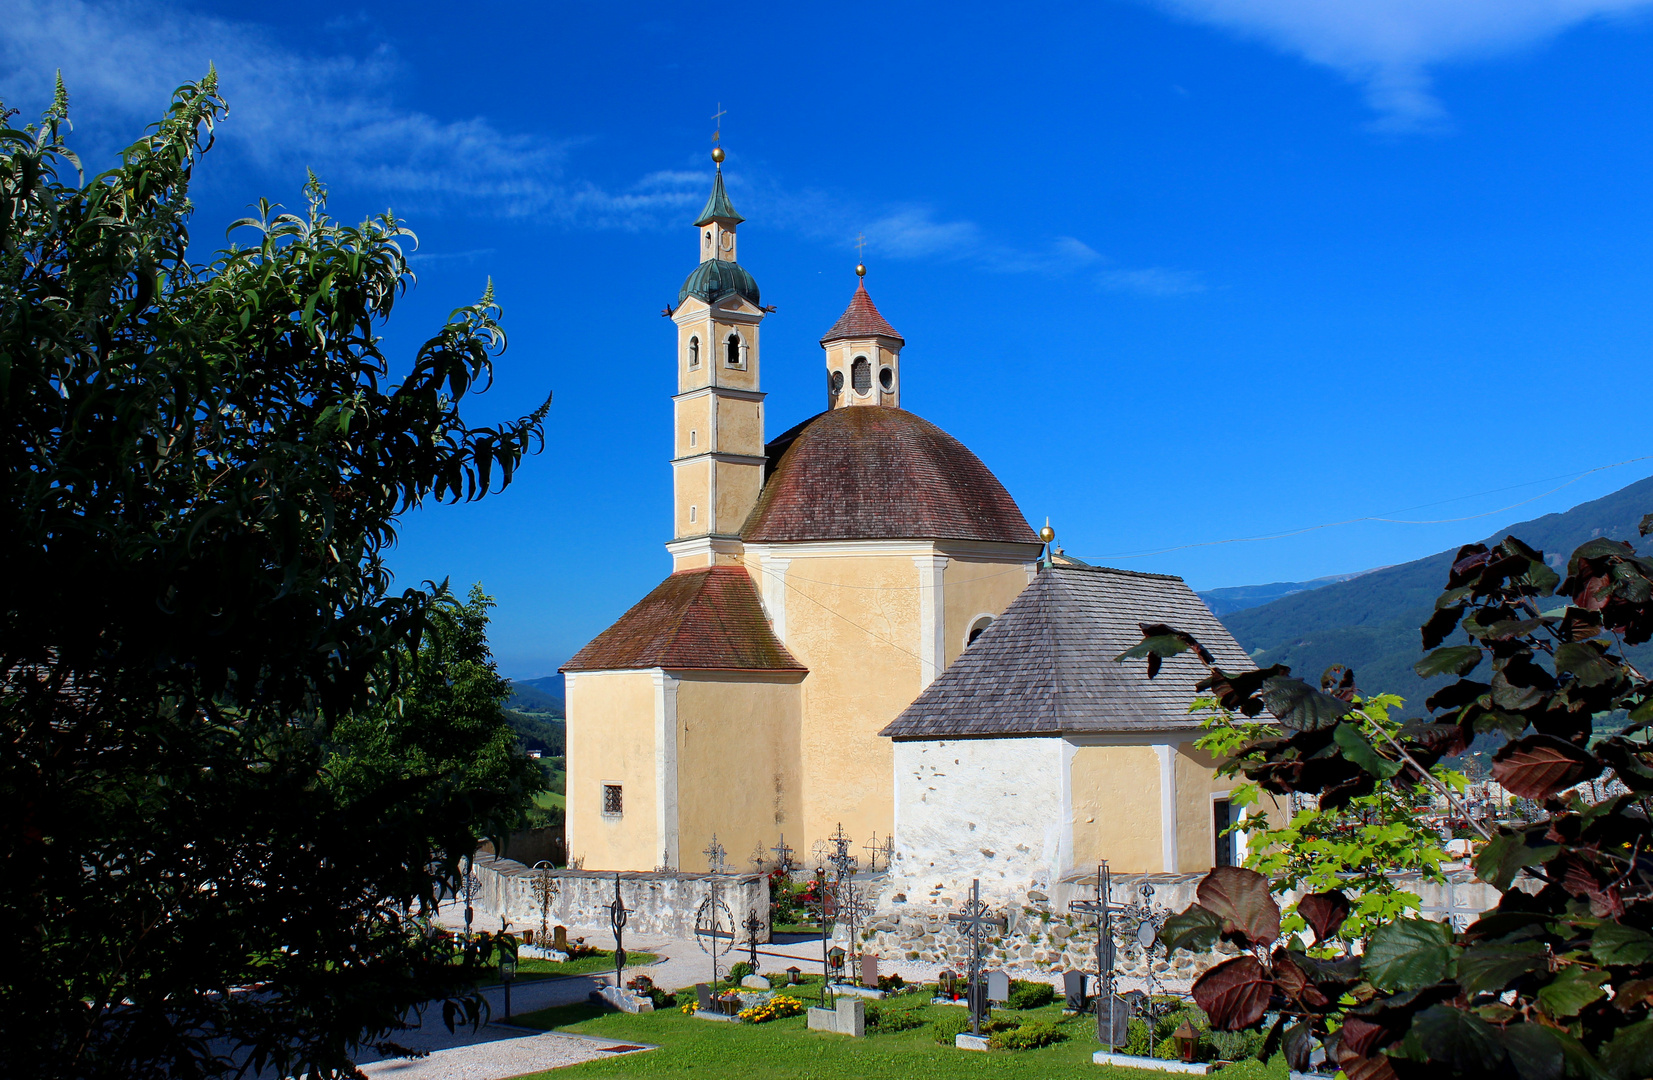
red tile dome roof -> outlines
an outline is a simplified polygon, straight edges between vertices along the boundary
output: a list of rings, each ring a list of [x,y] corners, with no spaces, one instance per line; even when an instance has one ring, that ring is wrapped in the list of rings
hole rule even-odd
[[[777,438],[767,446],[773,471],[741,533],[743,540],[753,543],[864,539],[942,539],[1036,543],[1040,542],[1003,485],[971,451],[938,427],[908,411],[880,406],[853,406],[824,412]]]

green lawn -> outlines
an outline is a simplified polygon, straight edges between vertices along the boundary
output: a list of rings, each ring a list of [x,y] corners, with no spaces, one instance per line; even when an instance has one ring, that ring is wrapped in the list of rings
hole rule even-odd
[[[1060,1020],[1069,1040],[1040,1050],[971,1052],[937,1044],[927,1027],[859,1039],[808,1031],[804,1016],[761,1024],[724,1024],[694,1019],[674,1009],[636,1016],[585,1004],[545,1010],[516,1018],[519,1024],[655,1045],[662,1049],[535,1074],[541,1080],[573,1076],[612,1077],[660,1077],[695,1076],[731,1080],[898,1080],[984,1076],[1046,1080],[1058,1077],[1083,1077],[1098,1080],[1157,1080],[1174,1074],[1094,1066],[1090,1056],[1096,1049],[1094,1019],[1087,1015],[1061,1020],[1059,1004],[1023,1013],[995,1012],[995,1016]],[[1287,1070],[1281,1057],[1265,1065],[1250,1060],[1223,1068],[1223,1080],[1285,1080]],[[922,1005],[926,1019],[960,1013],[957,1007]]]
[[[562,962],[555,962],[535,957],[520,958],[515,978],[517,982],[554,977],[589,974],[614,971],[613,951],[600,951],[593,955],[581,957]],[[654,964],[658,958],[655,954],[628,951],[626,967]],[[497,978],[481,985],[497,985]]]
[[[566,809],[566,795],[559,791],[544,791],[537,794],[534,799],[534,804],[541,809],[560,808]],[[565,774],[560,773],[555,776],[559,787],[565,780]]]

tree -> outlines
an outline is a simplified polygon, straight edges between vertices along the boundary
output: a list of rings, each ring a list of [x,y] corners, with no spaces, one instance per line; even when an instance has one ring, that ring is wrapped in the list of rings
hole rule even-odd
[[[1431,790],[1426,786],[1379,785],[1371,792],[1317,806],[1297,806],[1277,825],[1263,813],[1247,814],[1234,828],[1246,836],[1248,853],[1245,865],[1265,875],[1276,894],[1293,891],[1305,894],[1344,892],[1352,905],[1335,936],[1344,943],[1363,942],[1375,928],[1422,907],[1421,896],[1404,888],[1396,874],[1415,871],[1424,881],[1445,882],[1442,866],[1449,858],[1436,831],[1426,822]],[[1241,774],[1249,748],[1279,736],[1278,727],[1234,715],[1212,698],[1196,699],[1191,711],[1210,711],[1198,748],[1217,758],[1221,775]],[[1360,733],[1368,744],[1398,734],[1402,725],[1389,717],[1403,702],[1391,694],[1362,699],[1351,688],[1335,691],[1354,706],[1344,738]],[[1261,792],[1257,784],[1243,781],[1231,794],[1235,807],[1259,805]],[[1294,902],[1283,913],[1283,932],[1290,935],[1310,928]],[[1441,785],[1462,791],[1464,776],[1437,763],[1430,771]]]
[[[1394,734],[1363,729],[1360,710],[1333,686],[1311,687],[1279,666],[1238,674],[1219,670],[1195,639],[1169,626],[1144,626],[1145,642],[1121,657],[1148,655],[1151,669],[1165,656],[1193,649],[1211,669],[1203,684],[1228,708],[1252,719],[1270,712],[1284,731],[1237,748],[1233,761],[1265,790],[1317,794],[1322,808],[1392,785],[1434,784],[1427,771],[1442,755],[1463,753],[1477,734],[1495,733],[1507,740],[1494,756],[1493,777],[1514,795],[1542,803],[1544,820],[1497,828],[1474,859],[1476,873],[1502,893],[1501,902],[1460,933],[1448,925],[1403,916],[1373,929],[1362,956],[1320,961],[1282,938],[1268,880],[1251,869],[1218,868],[1200,886],[1198,903],[1168,921],[1164,939],[1172,948],[1208,946],[1221,936],[1251,951],[1213,967],[1194,984],[1194,995],[1217,1027],[1232,1030],[1257,1026],[1270,1010],[1280,1015],[1269,1042],[1283,1036],[1289,1062],[1301,1069],[1316,1040],[1350,1079],[1512,1075],[1522,1080],[1637,1080],[1653,1075],[1653,748],[1653,682],[1624,657],[1624,649],[1653,639],[1653,564],[1627,543],[1595,538],[1573,551],[1564,580],[1538,552],[1511,536],[1492,549],[1480,544],[1460,548],[1433,616],[1423,627],[1419,675],[1451,674],[1459,678],[1427,700],[1432,718],[1411,721]],[[1320,941],[1337,932],[1350,907],[1342,894],[1322,894],[1299,905]],[[1623,710],[1629,723],[1620,733],[1593,741],[1593,718]],[[1593,802],[1583,784],[1604,775],[1617,782]]]
[[[441,837],[443,850],[463,851],[480,836],[501,838],[523,825],[534,795],[545,787],[543,770],[522,752],[501,703],[510,695],[509,682],[497,672],[487,641],[488,610],[495,604],[476,584],[464,603],[439,588],[429,609],[429,624],[416,649],[398,644],[386,662],[397,665],[403,677],[395,696],[343,719],[332,728],[326,771],[327,783],[344,803],[387,806],[379,825],[405,837]],[[390,812],[415,819],[401,823],[386,820]],[[410,851],[403,863],[422,855],[423,851]]]
[[[503,336],[491,290],[457,311],[397,370],[380,350],[379,329],[412,279],[402,247],[411,234],[389,213],[348,227],[326,217],[324,189],[312,178],[302,216],[266,204],[231,231],[248,242],[190,261],[188,181],[226,109],[211,75],[177,90],[167,115],[111,169],[86,182],[63,138],[69,110],[62,84],[39,126],[0,130],[0,562],[8,577],[0,601],[0,795],[5,817],[0,902],[9,930],[0,940],[0,1073],[36,1076],[184,1077],[217,1073],[233,1061],[294,1076],[349,1072],[352,1047],[392,1035],[408,1007],[439,998],[450,1020],[477,1005],[471,989],[477,959],[422,933],[416,917],[459,880],[457,833],[403,807],[430,794],[422,776],[346,791],[324,769],[341,726],[396,699],[431,618],[434,589],[395,590],[382,558],[401,513],[424,502],[480,499],[537,447],[547,407],[500,427],[469,426],[458,410],[466,395],[486,388]],[[443,798],[464,799],[458,777]]]

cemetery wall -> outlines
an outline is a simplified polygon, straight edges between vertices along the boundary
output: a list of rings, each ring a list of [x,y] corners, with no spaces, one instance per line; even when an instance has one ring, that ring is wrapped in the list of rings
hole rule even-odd
[[[1072,969],[1095,972],[1096,931],[1092,920],[1067,914],[1070,901],[1093,898],[1093,878],[1070,873],[1049,889],[1028,888],[1012,901],[989,904],[995,914],[1006,917],[1007,929],[993,938],[983,957],[989,965],[1062,971]],[[958,966],[968,962],[968,938],[946,919],[968,900],[968,885],[932,888],[920,894],[896,891],[901,883],[892,881],[885,885],[864,935],[864,949],[888,960],[918,960]],[[1444,884],[1424,882],[1415,875],[1397,875],[1401,886],[1421,897],[1423,917],[1439,920],[1452,917],[1462,926],[1498,903],[1499,894],[1465,868],[1451,873]],[[1135,938],[1136,922],[1122,918],[1116,940],[1116,971],[1123,976],[1145,977],[1151,964],[1159,978],[1182,984],[1238,951],[1225,943],[1203,955],[1183,952],[1168,960],[1160,946],[1150,960]],[[1195,902],[1202,873],[1123,875],[1112,878],[1112,903],[1124,905],[1142,904],[1141,886],[1153,886],[1152,904],[1170,913],[1180,912]],[[1280,898],[1282,906],[1298,898],[1293,892]]]
[[[671,872],[620,872],[621,896],[631,910],[625,934],[681,940],[693,939],[697,909],[709,897],[714,875]],[[513,860],[478,854],[472,867],[481,884],[481,893],[473,902],[477,927],[496,928],[502,913],[515,931],[539,927],[540,907],[532,886],[537,872]],[[588,936],[592,944],[603,947],[611,934],[606,906],[615,898],[615,874],[580,870],[555,870],[551,874],[559,889],[550,909],[548,923],[566,925],[572,934]],[[719,874],[720,895],[738,924],[753,909],[765,925],[758,938],[767,943],[770,900],[768,879],[760,874]]]

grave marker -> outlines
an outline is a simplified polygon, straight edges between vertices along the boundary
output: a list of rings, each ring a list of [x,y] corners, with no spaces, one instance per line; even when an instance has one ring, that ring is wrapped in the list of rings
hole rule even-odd
[[[988,1001],[1002,1003],[1008,1000],[1010,993],[1010,979],[1008,973],[1001,969],[996,969],[986,974],[986,996]]]
[[[1064,973],[1063,982],[1065,1000],[1064,1005],[1065,1009],[1075,1013],[1084,1011],[1086,1003],[1086,975],[1080,971],[1071,969]]]
[[[878,958],[871,954],[863,954],[861,958],[860,971],[860,986],[871,989],[878,989],[879,972],[878,967]]]
[[[979,878],[972,881],[971,899],[963,906],[960,912],[948,916],[948,920],[967,931],[971,944],[971,952],[968,982],[971,1019],[971,1035],[979,1037],[981,1021],[986,1010],[982,984],[981,959],[982,931],[988,928],[1004,929],[1007,920],[989,914],[989,908],[979,898]]]

